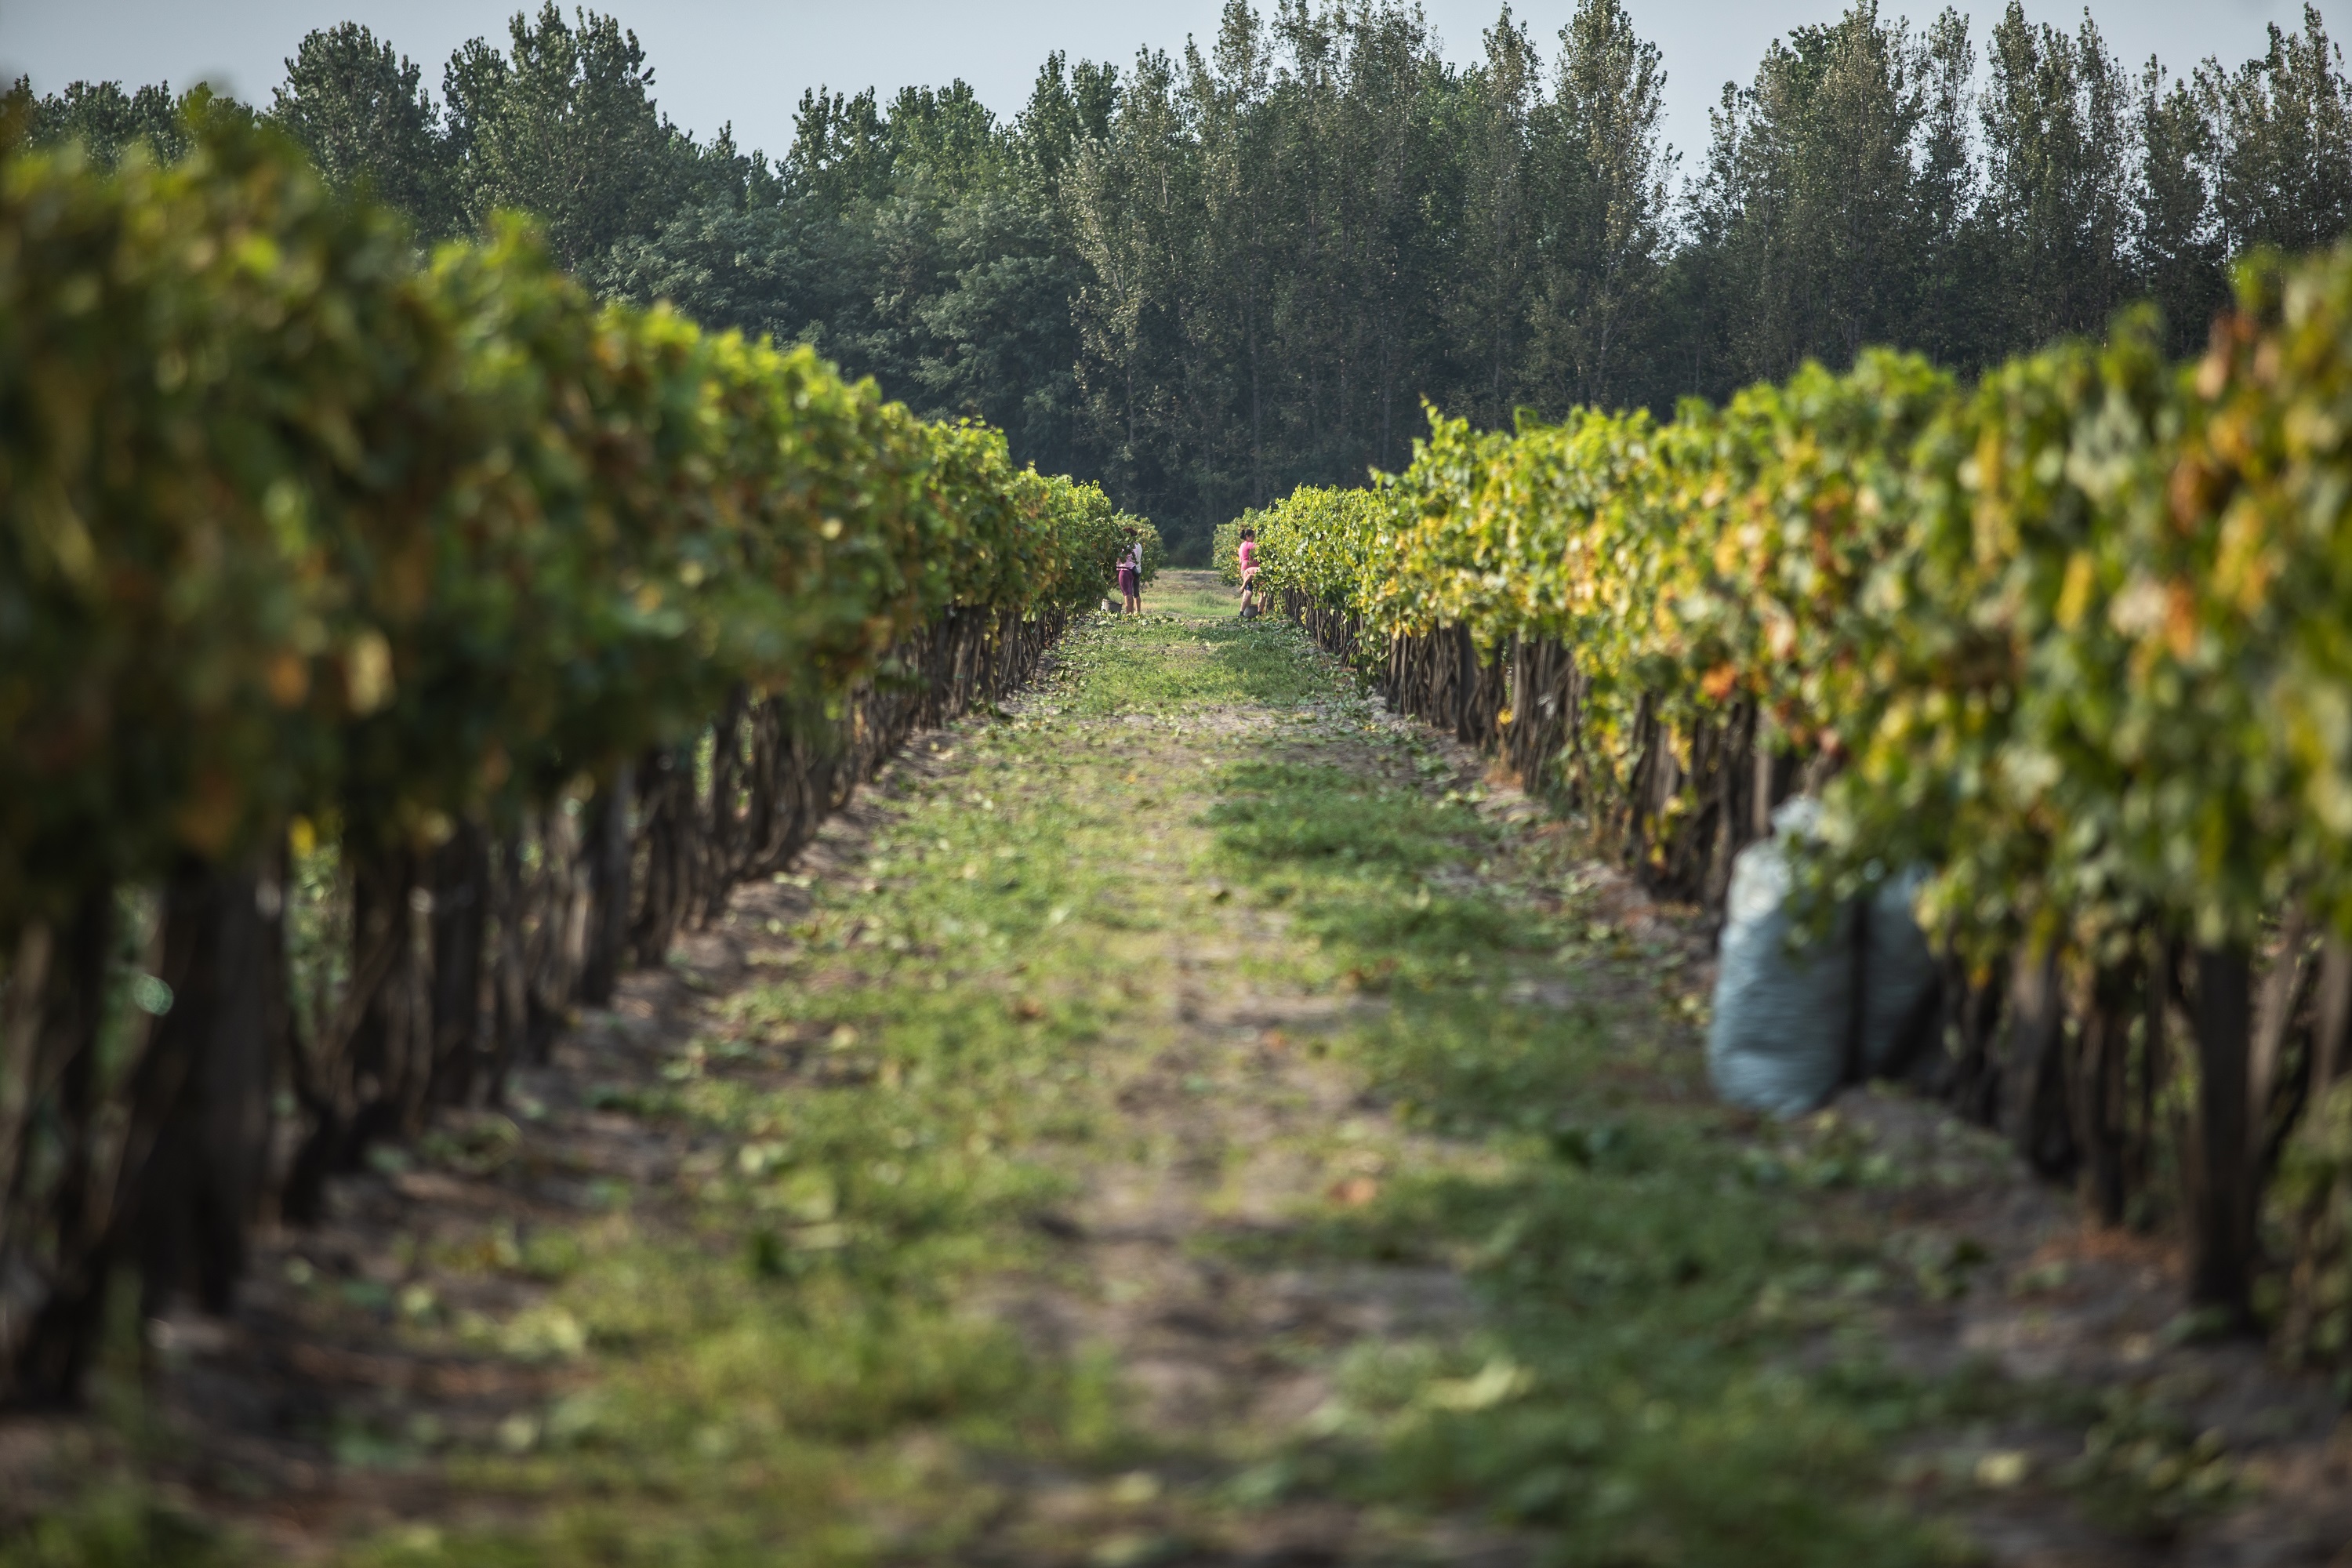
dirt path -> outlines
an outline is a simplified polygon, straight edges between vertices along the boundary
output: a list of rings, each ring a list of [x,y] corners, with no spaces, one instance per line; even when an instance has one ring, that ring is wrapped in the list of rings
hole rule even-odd
[[[2241,1350],[2172,1344],[2163,1255],[2094,1237],[1993,1147],[1925,1108],[1872,1096],[1801,1128],[1766,1128],[1713,1107],[1697,1068],[1703,946],[1685,921],[1650,907],[1459,750],[1391,719],[1283,626],[1239,624],[1208,574],[1170,574],[1140,622],[1097,621],[1073,636],[1051,682],[1009,711],[923,741],[824,836],[798,876],[755,887],[522,1078],[509,1110],[459,1123],[339,1192],[329,1226],[275,1238],[236,1321],[151,1325],[149,1396],[119,1346],[93,1421],[0,1427],[0,1478],[45,1500],[0,1563],[94,1563],[130,1529],[151,1561],[342,1560],[375,1563],[2329,1563],[2352,1532],[2334,1400]]]

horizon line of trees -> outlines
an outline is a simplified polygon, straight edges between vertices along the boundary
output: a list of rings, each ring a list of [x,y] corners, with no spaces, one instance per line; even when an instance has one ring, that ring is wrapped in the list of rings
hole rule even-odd
[[[611,297],[670,301],[705,324],[807,342],[929,418],[971,415],[1005,429],[1017,458],[1103,483],[1196,558],[1215,523],[1307,482],[1348,482],[1406,461],[1424,399],[1486,427],[1587,405],[1654,407],[1785,376],[1809,357],[1842,367],[1867,342],[1917,350],[1965,374],[2062,334],[2099,332],[2120,306],[2153,299],[2177,353],[2200,346],[2237,256],[2323,247],[2352,229],[2352,86],[2315,8],[2242,65],[2126,66],[2085,12],[2072,31],[2031,21],[2016,0],[1980,44],[1956,9],[1920,27],[1858,0],[1835,22],[1790,29],[1712,110],[1709,144],[1689,171],[1661,139],[1665,62],[1616,0],[1585,0],[1547,47],[1505,6],[1472,64],[1448,63],[1420,9],[1402,0],[1229,0],[1214,38],[1119,66],[1049,55],[1023,109],[999,118],[966,85],[803,93],[793,143],[775,162],[720,132],[699,142],[661,114],[643,47],[614,16],[546,4],[512,18],[505,49],[474,39],[446,63],[437,98],[392,43],[352,23],[305,36],[265,108],[335,183],[365,183],[412,215],[422,241],[471,232],[499,207],[537,213],[558,261]],[[180,132],[170,89],[78,82],[47,98],[15,91],[35,141],[79,140],[103,160],[143,138],[170,157]]]

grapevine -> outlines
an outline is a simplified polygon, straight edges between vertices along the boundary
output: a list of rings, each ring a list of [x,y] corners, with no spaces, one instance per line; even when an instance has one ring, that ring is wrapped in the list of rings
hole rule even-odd
[[[2256,1202],[2297,1109],[2340,1078],[2347,1007],[2312,1002],[2320,971],[2352,976],[2352,661],[2345,639],[2352,568],[2344,402],[2352,356],[2352,251],[2296,264],[2252,263],[2203,361],[2168,363],[2152,315],[2126,312],[2104,345],[2068,342],[2001,365],[1968,388],[1913,356],[1866,351],[1844,375],[1809,364],[1783,384],[1751,387],[1719,410],[1689,402],[1672,422],[1581,409],[1559,425],[1485,435],[1436,413],[1407,470],[1351,492],[1306,489],[1255,515],[1272,586],[1330,645],[1378,671],[1395,702],[1506,752],[1529,781],[1577,808],[1659,886],[1720,900],[1731,857],[1790,791],[1822,795],[1823,841],[1806,869],[1812,898],[1855,897],[1899,867],[1925,869],[1917,911],[1950,956],[1954,1019],[1974,994],[2006,996],[2021,1020],[2053,986],[2077,1053],[2038,1089],[2016,1082],[2041,1070],[1956,1023],[1947,1087],[1981,1098],[2047,1170],[2081,1170],[2099,1211],[2116,1219],[2148,1179],[2158,1081],[2185,1071],[2201,1087],[2186,1216],[2196,1300],[2242,1319],[2258,1258]],[[2171,1010],[2177,1037],[2129,1040],[2128,1019]],[[2305,1196],[2301,1213],[2339,1213],[2335,1198]]]
[[[93,169],[79,154],[0,143],[0,932],[12,1022],[0,1046],[0,1169],[23,1173],[0,1205],[0,1254],[42,1280],[35,1311],[0,1319],[0,1377],[25,1398],[68,1396],[89,1356],[115,1258],[141,1256],[153,1292],[187,1285],[224,1303],[266,1187],[290,1218],[316,1213],[326,1176],[354,1166],[373,1141],[418,1132],[435,1105],[490,1097],[576,1001],[603,1002],[625,961],[658,962],[677,930],[715,911],[732,882],[779,868],[915,726],[940,722],[1024,679],[1068,616],[1100,595],[1141,523],[1093,487],[1014,467],[993,428],[923,423],[802,349],[705,331],[667,309],[600,304],[552,263],[535,228],[516,219],[420,267],[404,221],[369,200],[331,192],[289,143],[196,97],[185,158]],[[348,951],[340,994],[296,1005],[286,904],[331,850]],[[125,897],[161,911],[159,1010],[126,1060],[101,1054]],[[283,1063],[302,1127],[290,1170],[266,1162]]]

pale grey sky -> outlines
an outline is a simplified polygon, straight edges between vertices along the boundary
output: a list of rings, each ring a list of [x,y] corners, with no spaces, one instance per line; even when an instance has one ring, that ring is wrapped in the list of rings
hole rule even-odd
[[[663,110],[700,135],[731,121],[740,145],[781,153],[792,136],[792,111],[803,88],[823,84],[847,89],[966,79],[1000,114],[1017,110],[1048,50],[1126,63],[1141,45],[1178,49],[1190,33],[1206,41],[1214,30],[1220,0],[1161,0],[1147,6],[1048,0],[1003,5],[963,0],[604,0],[647,47]],[[437,96],[441,65],[465,39],[481,35],[503,43],[506,19],[520,0],[0,0],[0,68],[47,92],[77,79],[165,79],[179,87],[205,77],[247,99],[266,101],[298,39],[310,28],[357,19],[420,62]],[[1727,78],[1748,82],[1768,40],[1793,26],[1834,18],[1843,0],[1627,0],[1639,30],[1661,47],[1669,76],[1667,135],[1695,171],[1707,141],[1706,111]],[[2134,68],[2154,52],[2178,72],[2210,54],[2232,63],[2261,51],[2265,22],[2299,26],[2300,0],[2104,0],[2093,9],[2113,48]],[[1424,0],[1425,10],[1453,59],[1475,58],[1500,0]],[[1524,0],[1515,10],[1549,50],[1575,0]],[[2029,0],[2029,16],[2073,28],[2080,4]],[[2320,10],[2339,38],[2352,16],[2352,0],[2328,0]],[[1887,14],[1933,15],[1937,0],[1881,0]],[[1979,42],[2003,0],[1969,3]]]

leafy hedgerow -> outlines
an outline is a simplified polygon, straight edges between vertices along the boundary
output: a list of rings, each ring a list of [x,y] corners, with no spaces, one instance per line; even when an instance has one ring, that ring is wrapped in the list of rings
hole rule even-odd
[[[705,331],[668,310],[598,304],[520,218],[422,262],[402,218],[328,186],[296,145],[197,93],[188,100],[186,155],[98,169],[74,149],[37,152],[0,115],[0,961],[10,1017],[0,1166],[26,1174],[0,1195],[0,1254],[44,1292],[37,1310],[0,1313],[0,1394],[70,1398],[99,1333],[113,1256],[145,1255],[151,1296],[194,1282],[217,1308],[243,1267],[245,1224],[273,1183],[290,1218],[316,1215],[329,1173],[357,1168],[372,1142],[419,1133],[435,1105],[471,1103],[578,1003],[603,1004],[625,963],[658,962],[675,931],[742,879],[776,870],[905,734],[1007,690],[1139,537],[1156,560],[1156,536],[1093,486],[1013,468],[1002,433],[971,423],[929,425],[801,348]],[[137,1012],[121,1004],[123,937],[160,953]],[[278,1102],[291,1100],[303,1132],[290,1160],[272,1159]]]
[[[2070,1146],[2041,1156],[2054,1170],[2085,1164],[2101,1213],[2147,1212],[2158,1165],[2186,1170],[2194,1298],[2242,1319],[2250,1305],[2258,1199],[2284,1128],[2343,1074],[2352,963],[2352,567],[2346,387],[2352,384],[2352,249],[2299,263],[2253,262],[2201,363],[2169,364],[2152,315],[2126,313],[2104,345],[2068,342],[1997,367],[1968,389],[1916,357],[1870,350],[1843,376],[1809,363],[1782,385],[1751,387],[1719,410],[1687,402],[1672,420],[1580,409],[1559,425],[1485,435],[1437,414],[1409,469],[1352,492],[1307,488],[1255,514],[1270,584],[1305,613],[1339,616],[1360,658],[1417,657],[1444,676],[1445,637],[1464,634],[1491,659],[1528,644],[1565,649],[1573,712],[1556,753],[1539,757],[1600,819],[1638,824],[1629,853],[1656,870],[1677,833],[1735,847],[1757,818],[1727,806],[1752,744],[1759,780],[1792,752],[1822,798],[1822,847],[1806,871],[1815,895],[1850,897],[1903,866],[1925,870],[1916,907],[1967,984],[1998,994],[2004,973],[2047,970],[2063,996],[2068,1074],[2048,1079]],[[2340,1254],[2338,1204],[2314,1192],[2277,1217],[2298,1254]],[[2174,1151],[2166,1085],[2198,1097],[2201,1160]],[[1721,898],[1725,856],[1702,845],[1675,863],[1715,868],[1685,880]],[[2177,1000],[2190,1021],[2180,1042],[2134,1032]],[[1469,688],[1425,678],[1413,700],[1470,703]],[[2292,1005],[2321,968],[2333,976],[2315,1018]],[[2272,1011],[2256,1019],[2254,971],[2273,974]],[[2343,1341],[2297,1307],[2297,1338]]]

